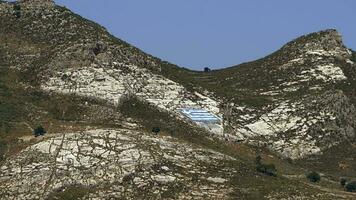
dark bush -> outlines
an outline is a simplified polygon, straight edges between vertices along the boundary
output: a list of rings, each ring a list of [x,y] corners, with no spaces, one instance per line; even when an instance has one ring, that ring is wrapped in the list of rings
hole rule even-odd
[[[356,52],[352,52],[352,56],[351,60],[356,63]]]
[[[107,47],[105,46],[106,45],[100,42],[99,42],[97,43],[96,43],[94,47],[93,46],[92,50],[95,56],[96,55],[97,55],[106,51]]]
[[[346,178],[340,178],[340,184],[343,188],[346,184],[347,180]]]
[[[39,126],[38,127],[34,129],[34,133],[35,137],[42,136],[46,133],[46,131],[41,125]]]
[[[58,199],[65,200],[84,199],[90,192],[90,188],[84,187],[86,186],[77,185],[73,185],[71,186],[66,186],[58,189],[50,193],[46,199],[50,200],[54,200]]]
[[[257,165],[257,171],[265,174],[271,176],[277,176],[277,170],[274,164],[264,164],[260,163],[262,164]]]
[[[321,179],[320,175],[318,175],[320,174],[316,172],[312,172],[306,175],[307,179],[309,179],[310,182],[319,182]]]
[[[256,169],[257,171],[265,174],[269,176],[277,176],[277,170],[275,165],[273,164],[263,164],[262,162],[262,158],[261,156],[257,156],[256,159]]]
[[[352,181],[352,182],[347,183],[345,187],[345,190],[348,192],[356,192],[356,181]]]
[[[263,164],[262,162],[262,158],[259,154],[258,156],[256,156],[255,160],[256,166],[256,170],[261,173],[263,173],[270,176],[277,176],[277,170],[274,164]]]
[[[260,165],[261,163],[262,158],[259,154],[257,157],[256,155],[255,161],[256,165]]]
[[[153,133],[158,134],[160,132],[160,128],[158,127],[153,127],[152,130]]]
[[[7,148],[7,144],[3,141],[0,140],[0,161],[4,160],[5,159],[5,155]]]
[[[211,72],[211,69],[207,67],[205,67],[204,70],[204,72]]]
[[[14,4],[13,8],[14,10],[14,15],[17,17],[15,18],[20,18],[21,16],[21,6],[17,4]]]

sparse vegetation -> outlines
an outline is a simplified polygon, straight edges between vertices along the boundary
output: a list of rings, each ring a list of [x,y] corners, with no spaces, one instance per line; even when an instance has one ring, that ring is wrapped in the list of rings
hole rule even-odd
[[[321,180],[321,177],[319,173],[315,172],[311,172],[306,175],[307,179],[311,182],[315,182],[313,183],[318,182]]]
[[[78,185],[74,185],[76,186],[69,186],[62,188],[61,188],[54,192],[50,194],[47,198],[47,200],[74,200],[81,199],[86,196],[89,192],[89,188],[82,186]]]
[[[345,190],[348,192],[356,192],[356,181],[352,181],[352,182],[347,183],[345,187]]]
[[[177,119],[173,117],[167,112],[162,111],[157,109],[156,107],[133,96],[124,100],[120,106],[119,110],[126,116],[128,117],[137,119],[144,127],[147,132],[153,132],[152,124],[154,124],[162,131],[171,135],[174,135],[178,137],[182,137],[192,142],[197,142],[199,143],[203,141],[202,134],[206,134],[205,132],[201,133],[202,130],[195,128],[195,129],[189,124]]]

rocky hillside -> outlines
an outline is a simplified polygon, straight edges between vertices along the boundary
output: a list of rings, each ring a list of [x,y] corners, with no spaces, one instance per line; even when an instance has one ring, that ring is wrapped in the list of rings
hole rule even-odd
[[[211,91],[219,101],[220,112],[224,115],[225,123],[225,134],[262,146],[266,146],[283,156],[295,159],[305,157],[312,154],[317,154],[343,141],[348,141],[354,139],[355,117],[355,91],[353,86],[355,82],[355,54],[342,43],[341,35],[335,30],[327,30],[300,37],[287,44],[273,54],[259,60],[220,70],[216,70],[206,73],[181,70],[177,75],[167,72],[167,76],[179,82],[194,85],[197,90],[201,89]]]
[[[54,137],[34,145],[19,154],[16,159],[1,168],[0,176],[5,183],[0,188],[10,196],[15,196],[20,199],[34,199],[57,189],[62,190],[58,186],[65,185],[93,185],[95,191],[90,194],[88,198],[99,198],[124,197],[133,199],[142,198],[201,198],[205,196],[214,199],[220,199],[232,192],[234,188],[226,184],[237,172],[230,165],[236,162],[234,158],[212,151],[195,147],[177,141],[169,137],[158,138],[148,134],[124,129],[108,130],[99,129],[78,133],[67,133],[62,136]],[[213,173],[209,172],[210,169],[216,169]],[[31,177],[30,179],[24,180],[24,177]],[[43,175],[49,179],[42,179]]]
[[[289,43],[273,54],[255,62],[214,72],[218,78],[221,86],[227,90],[232,90],[233,94],[227,96],[228,101],[235,103],[229,108],[232,115],[229,124],[234,128],[233,134],[240,134],[249,140],[263,141],[264,144],[279,152],[284,156],[292,158],[304,157],[309,154],[321,153],[325,149],[338,144],[340,141],[353,139],[355,132],[355,123],[354,92],[350,87],[354,82],[355,63],[351,60],[352,52],[343,45],[340,35],[334,30],[328,30],[301,37]],[[248,92],[248,99],[242,95]],[[250,104],[255,100],[255,104]]]
[[[0,198],[36,199],[40,198],[65,199],[67,194],[86,199],[120,198],[213,199],[237,198],[250,199],[316,199],[351,199],[355,196],[334,189],[337,170],[327,172],[331,178],[324,185],[316,187],[297,178],[311,167],[303,161],[315,155],[320,164],[326,161],[320,155],[326,152],[325,157],[343,144],[353,141],[356,127],[355,96],[356,70],[356,54],[344,46],[337,30],[328,30],[303,36],[283,46],[279,51],[259,60],[224,69],[207,72],[190,71],[161,60],[145,53],[108,33],[104,28],[73,13],[68,9],[55,5],[51,0],[23,0],[13,3],[0,1],[0,117]],[[210,129],[189,120],[179,112],[180,108],[192,108],[203,109],[221,118],[223,122]],[[257,151],[268,161],[276,163],[280,174],[276,177],[270,177],[256,172],[254,160]],[[49,133],[45,137],[34,138],[31,131],[41,123]],[[160,135],[151,134],[152,127],[160,127]],[[295,159],[298,164],[282,159]],[[352,171],[342,174],[350,177]]]
[[[9,4],[3,4],[3,15],[9,20],[4,20],[1,25],[4,29],[2,36],[5,41],[12,44],[16,41],[6,41],[13,39],[25,40],[29,44],[21,44],[21,52],[11,52],[14,48],[4,48],[4,62],[12,69],[20,71],[32,85],[39,86],[45,91],[68,94],[76,94],[80,96],[91,97],[103,100],[112,105],[118,105],[121,99],[129,95],[134,95],[155,105],[159,108],[172,112],[176,112],[177,108],[186,107],[201,107],[219,115],[218,103],[207,95],[185,89],[182,85],[160,75],[161,61],[146,54],[124,42],[113,37],[103,28],[78,16],[63,8],[50,3],[42,4],[35,1],[24,1],[18,4],[21,17],[14,16],[14,8]],[[41,6],[44,12],[38,12],[37,6]]]

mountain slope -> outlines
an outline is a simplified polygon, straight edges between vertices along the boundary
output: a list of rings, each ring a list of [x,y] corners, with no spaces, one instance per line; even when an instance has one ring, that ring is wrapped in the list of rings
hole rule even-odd
[[[309,184],[302,178],[298,178],[312,168],[304,163],[298,165],[279,158],[308,158],[328,151],[354,138],[355,118],[354,104],[355,100],[355,54],[343,46],[340,36],[334,29],[304,36],[287,44],[274,54],[253,62],[207,73],[191,71],[160,60],[110,35],[104,28],[46,0],[24,0],[16,3],[0,2],[0,76],[0,152],[6,160],[1,164],[0,185],[0,198],[7,199],[13,197],[32,199],[40,197],[57,198],[74,193],[84,197],[103,198],[106,194],[114,197],[149,198],[205,198],[281,199],[285,198],[324,199],[353,199],[353,195],[342,192],[333,170],[319,188]],[[183,116],[178,108],[192,107],[206,110],[222,118],[224,124],[218,124],[212,129],[202,127]],[[260,153],[265,161],[276,163],[279,173],[277,177],[270,177],[256,172],[254,158]],[[42,138],[33,138],[32,131],[39,124],[44,125],[49,134]],[[152,127],[158,127],[162,130],[158,136],[151,133]]]
[[[267,144],[288,157],[301,157],[305,154],[315,153],[336,143],[341,140],[354,137],[355,119],[353,100],[353,95],[347,90],[348,86],[354,83],[353,74],[347,73],[355,70],[355,64],[350,60],[351,52],[343,46],[339,34],[332,30],[311,34],[298,39],[286,45],[279,51],[265,58],[254,63],[215,72],[219,78],[221,87],[226,87],[234,91],[234,94],[242,94],[246,91],[260,101],[258,111],[234,111],[238,114],[231,126],[237,126],[237,131],[249,137],[263,137]],[[235,106],[245,107],[239,99],[235,99]],[[246,109],[252,109],[248,105]]]
[[[209,111],[221,117],[225,114],[225,131],[220,127],[213,131],[219,136],[234,141],[245,140],[253,144],[260,143],[267,146],[286,157],[297,158],[320,152],[344,140],[354,136],[355,119],[351,93],[346,91],[353,79],[352,72],[355,66],[351,60],[351,51],[344,47],[340,36],[335,30],[329,30],[305,36],[291,42],[275,53],[263,59],[236,67],[211,72],[207,74],[189,71],[176,67],[144,53],[120,40],[115,39],[101,27],[72,14],[67,10],[47,3],[44,12],[35,14],[47,16],[43,18],[33,18],[33,9],[23,9],[22,17],[18,18],[11,14],[1,24],[4,29],[4,38],[24,39],[30,45],[29,50],[38,54],[29,55],[25,52],[16,52],[16,58],[5,56],[5,60],[12,69],[17,69],[23,72],[26,80],[30,80],[45,90],[69,94],[74,93],[81,96],[98,98],[114,105],[118,105],[121,99],[132,94],[180,117],[177,108],[198,107]],[[38,3],[24,1],[24,8],[29,4],[36,7]],[[330,104],[336,100],[338,103]],[[20,51],[26,51],[25,47]],[[49,34],[48,29],[52,30]]]
[[[225,124],[227,133],[273,149],[285,157],[296,158],[304,157],[308,155],[318,153],[345,140],[353,140],[355,132],[355,91],[353,86],[355,82],[355,63],[351,60],[354,54],[343,45],[340,34],[333,30],[327,30],[300,37],[287,44],[276,52],[260,60],[206,73],[198,72],[185,73],[193,85],[213,92],[220,101],[221,112],[225,114]],[[179,77],[173,78],[173,80],[179,81]]]

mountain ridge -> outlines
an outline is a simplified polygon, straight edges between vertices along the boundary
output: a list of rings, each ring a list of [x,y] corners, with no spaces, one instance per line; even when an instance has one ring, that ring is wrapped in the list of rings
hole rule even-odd
[[[176,198],[186,192],[186,198],[216,198],[240,196],[247,199],[278,199],[290,197],[316,199],[314,192],[321,192],[324,199],[333,199],[333,193],[306,185],[301,179],[294,180],[286,177],[290,174],[305,173],[305,159],[312,159],[325,164],[329,154],[345,143],[353,143],[356,128],[355,91],[356,76],[355,53],[344,46],[340,35],[333,29],[310,34],[289,42],[276,52],[259,60],[220,70],[201,72],[185,69],[151,56],[119,39],[115,38],[102,27],[73,13],[67,9],[54,5],[52,1],[34,0],[20,2],[24,9],[16,8],[13,3],[0,2],[0,43],[0,71],[0,140],[6,141],[5,161],[1,165],[0,182],[0,198],[20,197],[26,199],[61,194],[66,190],[85,190],[89,197],[101,199],[107,194],[121,198],[134,193],[150,196],[133,196],[129,197]],[[222,119],[222,123],[209,126],[187,119],[178,109],[189,107],[199,108],[214,114]],[[278,163],[279,176],[275,178],[263,176],[255,171],[254,157],[261,153],[264,159]],[[32,138],[32,130],[39,124],[43,124],[50,134],[42,138]],[[335,174],[351,177],[352,171],[335,171],[329,172],[335,183]],[[341,155],[338,162],[354,167],[354,163],[345,155]],[[151,133],[152,127],[161,127],[161,132],[158,136]],[[355,197],[338,192],[339,198],[348,199]],[[19,184],[23,176],[30,176],[23,187]],[[102,174],[93,173],[92,167],[99,167]],[[265,187],[270,180],[279,187]],[[87,192],[92,186],[99,188],[94,192]],[[117,165],[113,166],[107,163],[115,161]],[[163,185],[163,189],[157,188],[156,185]],[[88,152],[96,152],[91,157]],[[251,187],[259,187],[255,192]],[[37,189],[31,189],[34,183]],[[193,157],[187,155],[192,151]]]
[[[19,18],[13,15],[6,15],[10,20],[2,24],[6,29],[5,33],[10,34],[15,27],[10,23],[17,21],[21,24],[28,23],[40,23],[39,29],[32,30],[31,26],[27,26],[18,34],[23,35],[34,32],[30,38],[35,43],[46,40],[50,36],[43,34],[46,29],[55,28],[58,33],[65,31],[62,36],[50,35],[57,40],[51,40],[50,46],[38,43],[40,48],[38,62],[32,60],[20,65],[9,66],[25,72],[25,79],[35,79],[43,90],[69,93],[74,93],[86,96],[93,96],[117,104],[121,101],[117,94],[131,94],[138,95],[163,109],[177,113],[175,109],[183,107],[200,107],[220,116],[224,113],[226,105],[239,103],[238,108],[244,107],[250,111],[246,113],[256,112],[258,114],[245,117],[257,119],[263,113],[282,103],[288,93],[300,99],[299,94],[306,84],[310,87],[320,87],[319,84],[329,86],[347,79],[339,67],[334,67],[334,63],[344,60],[350,64],[352,53],[343,45],[341,37],[337,31],[332,29],[302,36],[288,43],[276,52],[262,59],[230,68],[204,73],[185,70],[147,54],[128,44],[114,38],[103,28],[91,22],[84,20],[80,17],[61,7],[54,6],[48,1],[49,8],[43,21],[26,21],[33,15],[42,15],[31,10],[26,12]],[[232,134],[219,131],[218,135],[226,136],[240,140],[250,134],[250,127],[238,128],[228,121],[224,126],[231,126],[234,130]],[[37,6],[41,1],[24,1],[19,3]],[[243,115],[239,115],[236,121],[249,124],[250,120],[242,120]],[[172,98],[164,95],[168,87],[172,92]],[[50,19],[55,23],[60,22],[56,28],[51,23],[45,24]],[[232,115],[244,112],[231,108]],[[283,88],[284,93],[279,92],[269,87]],[[294,78],[293,88],[286,83]],[[301,66],[304,70],[293,67],[297,65]],[[161,96],[153,95],[160,90]],[[184,99],[178,96],[185,92]],[[289,76],[292,72],[296,77]],[[10,58],[11,62],[16,59]],[[86,33],[85,37],[82,33]]]

